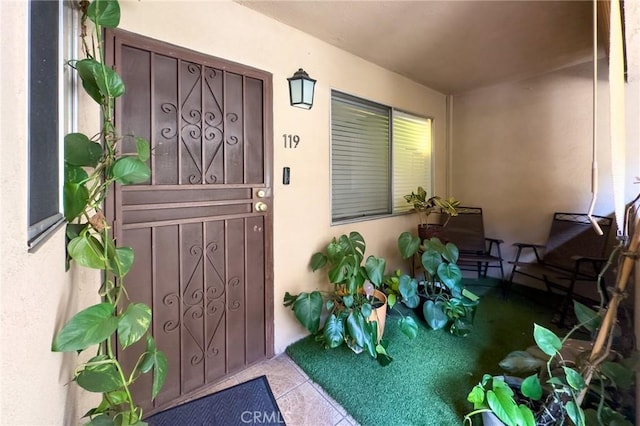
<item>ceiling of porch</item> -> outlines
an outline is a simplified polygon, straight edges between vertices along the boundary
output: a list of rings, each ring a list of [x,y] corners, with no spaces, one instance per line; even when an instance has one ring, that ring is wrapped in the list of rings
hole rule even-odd
[[[592,3],[588,1],[330,1],[235,0],[241,4],[288,25],[296,28],[342,49],[443,93],[454,94],[489,85],[521,79],[592,60]]]

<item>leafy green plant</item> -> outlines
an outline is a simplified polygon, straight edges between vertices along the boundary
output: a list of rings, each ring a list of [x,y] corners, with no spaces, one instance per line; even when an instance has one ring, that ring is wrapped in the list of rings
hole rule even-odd
[[[414,236],[408,232],[403,232],[398,239],[398,246],[403,259],[412,259],[419,254],[423,273],[421,280],[402,274],[398,279],[398,288],[396,292],[394,279],[389,287],[391,293],[399,295],[402,301],[407,307],[414,308],[419,307],[422,301],[422,313],[428,325],[434,330],[447,329],[450,333],[460,336],[466,336],[472,331],[476,307],[479,302],[479,298],[461,285],[462,273],[456,262],[459,255],[458,248],[452,243],[443,244],[439,239],[434,237],[421,243],[419,237]]]
[[[427,191],[419,185],[416,191],[403,196],[406,202],[412,205],[415,211],[418,212],[420,219],[420,224],[427,224],[428,216],[437,209],[441,209],[441,211],[448,215],[447,222],[442,226],[445,226],[451,216],[455,216],[458,214],[457,209],[461,202],[451,197],[445,200],[439,196],[434,196],[427,198]]]
[[[475,414],[485,411],[492,412],[506,425],[516,426],[520,425],[533,426],[537,424],[545,424],[555,418],[561,419],[568,418],[577,426],[585,425],[585,415],[583,410],[576,402],[578,395],[586,386],[583,376],[563,359],[561,353],[563,342],[554,332],[534,323],[534,338],[537,346],[548,358],[545,364],[548,375],[546,383],[550,386],[545,395],[541,382],[541,373],[532,374],[523,380],[520,385],[520,391],[523,397],[533,401],[541,401],[544,395],[546,400],[537,405],[541,408],[534,413],[533,404],[529,405],[522,402],[518,403],[517,396],[511,386],[507,385],[503,378],[496,378],[486,374],[480,383],[473,388],[468,397],[469,402],[474,403],[474,411],[465,416],[465,422],[471,422],[470,417]],[[552,365],[556,359],[560,360],[559,364],[561,368],[556,372],[552,372]]]
[[[523,380],[509,376],[494,377],[485,374],[481,382],[472,389],[468,396],[468,401],[474,404],[474,410],[465,417],[465,423],[472,424],[471,416],[484,412],[491,412],[506,425],[557,425],[566,423],[568,417],[574,425],[632,425],[623,414],[632,412],[633,401],[625,401],[632,387],[638,360],[636,355],[625,359],[618,354],[611,354],[607,360],[601,360],[595,371],[590,385],[585,379],[584,372],[589,364],[584,352],[592,346],[587,342],[570,339],[569,334],[562,340],[554,332],[534,323],[534,338],[537,345],[524,351],[513,351],[499,365],[509,374],[531,374]],[[575,301],[575,309],[581,322],[573,331],[583,326],[594,332],[602,320],[598,313]],[[587,395],[583,403],[582,394]]]
[[[365,350],[370,356],[377,359],[382,365],[386,365],[392,360],[386,351],[386,342],[378,339],[378,321],[371,318],[374,307],[376,291],[382,284],[385,274],[386,260],[372,255],[364,259],[366,244],[361,234],[357,232],[352,232],[348,235],[343,235],[333,239],[326,247],[325,252],[317,252],[312,256],[310,264],[313,272],[328,266],[328,278],[334,289],[323,294],[319,291],[305,292],[295,295],[285,292],[284,305],[291,308],[299,322],[311,333],[328,348],[335,348],[345,343],[357,354]],[[399,327],[404,334],[413,340],[417,334],[417,325],[412,317],[403,315],[399,322]],[[321,326],[323,307],[328,311],[328,316]]]
[[[141,374],[153,373],[152,398],[157,396],[165,380],[167,360],[149,333],[152,311],[146,304],[129,302],[123,281],[134,263],[133,248],[117,246],[108,223],[101,210],[110,188],[116,183],[123,185],[148,181],[151,172],[146,163],[150,156],[149,144],[143,138],[133,137],[137,148],[135,153],[119,154],[118,145],[122,139],[116,130],[114,122],[114,100],[124,94],[125,86],[120,76],[105,64],[103,29],[118,27],[120,19],[120,8],[117,0],[80,1],[82,12],[82,45],[85,58],[69,61],[68,65],[77,72],[87,93],[100,107],[102,117],[100,130],[92,137],[79,133],[66,134],[64,141],[65,177],[63,191],[64,214],[67,221],[66,235],[68,261],[89,268],[103,271],[103,282],[98,291],[102,301],[75,314],[56,334],[51,349],[57,352],[81,352],[95,350],[95,354],[76,368],[73,379],[82,389],[103,394],[100,404],[87,412],[88,425],[131,425],[142,424],[143,410],[134,403],[130,387]],[[145,343],[136,364],[131,371],[126,371],[116,358],[115,344],[125,349],[138,342]],[[93,23],[93,33],[87,35],[87,19]]]

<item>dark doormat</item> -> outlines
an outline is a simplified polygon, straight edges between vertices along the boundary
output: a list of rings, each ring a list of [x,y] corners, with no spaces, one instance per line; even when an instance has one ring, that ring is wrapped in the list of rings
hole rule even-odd
[[[276,425],[281,426],[286,424],[279,409],[265,375],[259,377],[212,394],[183,404],[156,414],[146,419],[150,426],[216,426]]]

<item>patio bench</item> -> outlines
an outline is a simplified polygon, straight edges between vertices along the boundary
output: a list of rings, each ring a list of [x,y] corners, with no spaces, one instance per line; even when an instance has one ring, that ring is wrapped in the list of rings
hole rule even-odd
[[[584,282],[599,283],[600,289],[606,300],[607,294],[604,280],[598,281],[598,277],[607,260],[607,245],[613,221],[611,217],[592,216],[598,223],[604,234],[599,236],[593,229],[587,214],[579,213],[568,213],[556,212],[553,216],[552,222],[546,244],[514,243],[517,250],[514,260],[509,262],[513,267],[507,285],[507,293],[514,283],[526,284],[526,280],[535,280],[544,282],[548,293],[559,293],[564,296],[559,308],[559,317],[556,321],[560,326],[564,323],[571,300],[575,295],[575,284]],[[528,255],[531,259],[524,259]]]
[[[444,237],[458,247],[459,253],[459,258],[457,263],[461,270],[477,271],[478,277],[486,277],[489,268],[498,268],[500,273],[500,278],[504,281],[503,259],[501,249],[502,240],[486,237],[484,233],[484,226],[482,208],[478,207],[457,207],[458,215],[450,217],[443,231]]]

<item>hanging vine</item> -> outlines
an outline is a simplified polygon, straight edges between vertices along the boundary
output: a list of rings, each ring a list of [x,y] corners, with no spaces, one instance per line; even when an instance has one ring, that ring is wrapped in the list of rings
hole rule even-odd
[[[114,116],[115,99],[125,94],[125,85],[117,72],[105,64],[103,29],[118,27],[120,19],[120,7],[117,0],[79,1],[81,13],[83,59],[70,60],[67,65],[76,71],[87,94],[101,107],[101,129],[93,136],[77,133],[67,134],[64,139],[65,161],[63,196],[64,213],[67,224],[66,234],[68,260],[84,267],[103,271],[103,281],[98,292],[102,302],[78,312],[57,332],[52,344],[52,350],[58,352],[81,352],[95,350],[95,356],[77,366],[73,380],[85,390],[103,394],[100,404],[87,412],[88,425],[131,425],[142,424],[143,411],[133,400],[131,386],[141,374],[153,373],[152,398],[157,396],[165,380],[167,365],[166,356],[158,349],[149,331],[152,313],[146,304],[130,302],[123,281],[134,263],[134,253],[131,247],[118,247],[102,211],[102,207],[110,188],[116,183],[122,185],[146,182],[151,173],[147,163],[150,156],[149,144],[144,138],[134,137],[137,152],[130,154],[119,154],[118,145],[122,138],[115,127]],[[116,358],[116,344],[125,349],[140,341],[145,342],[144,347],[131,371],[126,371]],[[88,31],[87,20],[94,24],[92,30]]]

